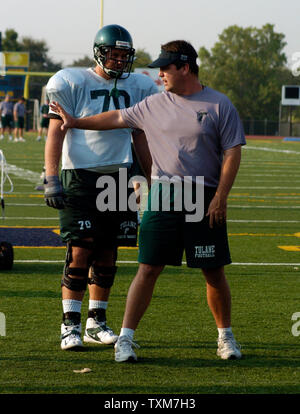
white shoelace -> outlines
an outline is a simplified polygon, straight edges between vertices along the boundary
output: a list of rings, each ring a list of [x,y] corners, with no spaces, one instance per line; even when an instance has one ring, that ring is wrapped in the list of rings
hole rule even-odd
[[[241,345],[236,341],[232,335],[226,335],[223,337],[218,339],[219,344],[220,343],[222,343],[223,348],[225,346],[230,346],[235,347],[239,349],[241,349]]]
[[[140,346],[138,344],[128,337],[120,337],[119,340],[119,345],[127,349],[127,348],[131,348],[133,345],[136,348],[140,348]]]

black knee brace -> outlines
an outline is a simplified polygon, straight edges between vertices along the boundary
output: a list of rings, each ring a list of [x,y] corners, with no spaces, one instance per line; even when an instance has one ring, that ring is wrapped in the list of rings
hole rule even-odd
[[[114,282],[115,275],[117,270],[117,266],[106,267],[108,266],[102,266],[92,265],[91,268],[91,276],[88,280],[89,285],[90,284],[95,284],[100,287],[103,288],[111,288]]]
[[[75,268],[66,267],[65,270],[64,276],[61,282],[61,286],[64,286],[69,289],[75,291],[79,291],[86,290],[86,289],[88,278],[89,269],[81,268]],[[78,276],[78,278],[70,277],[71,276]]]
[[[76,246],[85,248],[89,250],[93,250],[93,246],[94,246],[93,242],[81,241],[74,241],[70,240],[67,244],[67,248],[65,264],[64,269],[64,274],[63,278],[61,282],[61,286],[64,286],[69,289],[75,291],[79,291],[86,290],[87,282],[88,281],[89,267],[85,268],[71,267],[69,266],[72,261],[72,246]],[[76,278],[69,276],[77,276]]]

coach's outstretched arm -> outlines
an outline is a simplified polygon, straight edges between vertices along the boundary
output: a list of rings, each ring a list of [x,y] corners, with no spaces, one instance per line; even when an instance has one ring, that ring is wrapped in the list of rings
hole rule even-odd
[[[84,129],[91,130],[108,130],[122,128],[128,128],[128,125],[122,120],[121,114],[119,110],[113,110],[96,115],[83,118],[75,118],[66,112],[58,102],[52,102],[50,105],[51,109],[57,113],[62,119],[63,123],[61,126],[61,130],[64,130],[68,128]]]

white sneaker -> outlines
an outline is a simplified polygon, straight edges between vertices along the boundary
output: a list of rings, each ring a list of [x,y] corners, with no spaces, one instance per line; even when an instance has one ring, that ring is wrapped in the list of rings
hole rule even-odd
[[[9,139],[10,142],[11,140],[12,142],[13,138],[10,134]]]
[[[239,359],[243,356],[240,350],[240,346],[235,340],[233,335],[232,334],[228,334],[218,339],[218,346],[217,355],[221,357],[223,359]]]
[[[81,338],[81,324],[77,325],[65,325],[63,322],[61,325],[61,349],[64,350],[77,350],[83,348],[83,344]]]
[[[132,341],[130,337],[123,335],[118,338],[118,340],[115,345],[115,361],[118,362],[133,362],[137,361],[137,357],[135,353],[132,348],[133,346],[137,348],[141,347],[136,343]]]
[[[97,319],[91,318],[87,319],[86,327],[84,335],[84,342],[91,343],[104,344],[108,345],[113,344],[118,340],[118,336],[114,333],[112,329],[107,326],[105,322],[101,323],[96,320]]]
[[[26,140],[22,137],[20,137],[19,140],[21,142],[26,142]]]
[[[40,141],[41,140],[41,136],[38,136],[36,139],[36,141]]]
[[[14,142],[18,142],[20,140],[18,138],[14,138]]]
[[[2,134],[1,133],[0,140],[3,140],[4,139],[4,135]]]

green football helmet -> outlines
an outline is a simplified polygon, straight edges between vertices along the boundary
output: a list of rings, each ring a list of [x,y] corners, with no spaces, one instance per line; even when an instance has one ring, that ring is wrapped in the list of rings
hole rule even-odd
[[[132,66],[134,58],[135,50],[132,46],[133,46],[132,38],[128,31],[124,28],[118,25],[113,24],[105,26],[98,31],[95,37],[93,49],[94,51],[94,58],[97,64],[103,69],[106,74],[112,78],[120,78],[124,73],[124,77],[128,77],[130,73]],[[113,59],[110,57],[112,49],[116,49],[114,48],[120,49],[127,50],[126,60],[123,61],[123,66],[121,70],[113,70],[106,67],[105,65],[108,58]]]

